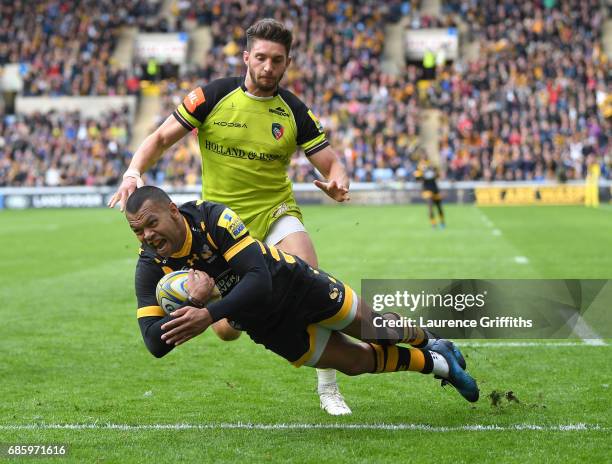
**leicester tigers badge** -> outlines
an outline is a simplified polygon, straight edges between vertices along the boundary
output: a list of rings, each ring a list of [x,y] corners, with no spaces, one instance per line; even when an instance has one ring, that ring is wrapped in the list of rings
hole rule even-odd
[[[278,140],[283,136],[284,132],[284,128],[281,124],[277,123],[273,123],[272,126],[272,134],[276,140]]]

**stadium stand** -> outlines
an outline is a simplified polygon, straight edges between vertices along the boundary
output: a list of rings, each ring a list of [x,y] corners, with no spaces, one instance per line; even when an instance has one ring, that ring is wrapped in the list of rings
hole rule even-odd
[[[127,142],[130,136],[130,126],[126,110],[103,114],[100,118],[85,118],[78,112],[61,112],[51,111],[43,114],[21,115],[4,118],[0,123],[0,186],[33,186],[116,185],[132,155],[127,149]]]
[[[244,29],[258,18],[269,15],[287,23],[294,31],[294,59],[283,84],[303,99],[320,118],[335,149],[341,154],[354,181],[414,180],[422,113],[431,108],[442,113],[439,150],[443,177],[454,180],[584,179],[586,155],[597,154],[602,161],[602,176],[610,178],[610,66],[602,46],[602,24],[609,14],[596,0],[557,2],[458,0],[442,2],[438,13],[418,2],[389,1],[383,6],[367,0],[317,2],[309,0],[268,0],[254,4],[245,0],[207,2],[202,0],[150,1],[50,1],[0,3],[0,66],[17,62],[24,83],[22,96],[51,95],[159,95],[159,116],[148,118],[144,127],[151,129],[168,115],[190,89],[216,78],[242,73],[241,53],[245,45]],[[0,185],[52,185],[58,177],[61,185],[105,185],[116,182],[141,134],[132,138],[134,122],[117,113],[91,120],[74,113],[53,112],[34,116],[3,114],[0,147]],[[419,63],[402,64],[398,73],[387,72],[383,67],[386,27],[401,21],[409,29],[459,26],[465,32],[461,38],[479,50],[474,59],[463,56],[451,63],[438,64],[433,81],[424,81]],[[210,30],[211,46],[205,54],[161,73],[153,82],[146,81],[146,63],[135,58],[130,64],[116,61],[112,55],[124,27],[138,28],[140,32],[181,31],[188,27]],[[149,182],[191,185],[199,183],[199,155],[194,137],[185,137],[149,176]],[[303,155],[292,158],[289,174],[294,181],[308,182],[317,176]],[[75,140],[70,127],[97,127],[98,134]],[[98,153],[103,146],[107,159]]]
[[[0,64],[19,63],[24,82],[23,95],[102,95],[127,94],[130,75],[125,67],[112,61],[111,57],[119,35],[121,26],[140,22],[156,11],[150,7],[154,3],[131,0],[75,1],[58,1],[31,2],[24,1],[2,2],[2,11],[0,25]]]
[[[561,2],[489,2],[450,2],[447,8],[461,15],[469,28],[469,35],[480,44],[481,56],[465,66],[449,66],[444,69],[432,89],[432,102],[449,117],[444,126],[441,149],[447,162],[447,177],[456,180],[503,180],[582,179],[586,173],[586,156],[593,154],[606,158],[604,167],[610,164],[610,117],[604,116],[604,102],[611,83],[609,62],[603,53],[601,41],[603,17],[598,0],[579,1],[574,0]]]

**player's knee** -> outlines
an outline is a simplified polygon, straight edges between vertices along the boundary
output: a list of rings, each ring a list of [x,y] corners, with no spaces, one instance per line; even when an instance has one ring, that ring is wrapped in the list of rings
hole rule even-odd
[[[218,337],[223,341],[232,341],[238,339],[242,333],[240,331],[235,329],[225,320],[222,320],[212,325],[213,330]]]
[[[239,338],[241,334],[241,332],[234,329],[230,329],[232,330],[222,331],[217,333],[217,336],[223,341],[233,341]]]

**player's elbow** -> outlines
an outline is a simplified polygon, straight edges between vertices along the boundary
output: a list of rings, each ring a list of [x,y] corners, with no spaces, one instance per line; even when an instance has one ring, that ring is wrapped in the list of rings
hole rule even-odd
[[[165,356],[168,352],[172,350],[173,346],[165,343],[161,338],[162,334],[161,326],[164,321],[161,317],[143,317],[138,319],[143,341],[146,347],[151,354],[157,358]]]
[[[166,355],[169,351],[168,349],[160,344],[158,344],[146,343],[147,348],[152,355],[156,358],[161,358]]]
[[[173,346],[167,344],[158,336],[145,336],[144,341],[145,345],[150,353],[156,358],[160,358],[164,356],[171,351]]]

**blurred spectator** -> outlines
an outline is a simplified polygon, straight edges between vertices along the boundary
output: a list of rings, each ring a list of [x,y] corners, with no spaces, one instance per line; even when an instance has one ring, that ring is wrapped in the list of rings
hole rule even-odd
[[[127,149],[127,142],[130,136],[130,128],[127,107],[119,111],[105,114],[100,118],[93,119],[84,117],[78,112],[63,113],[54,111],[45,114],[37,113],[31,115],[9,116],[0,121],[0,186],[113,185],[117,184],[131,156]]]
[[[481,55],[477,61],[469,63],[467,67],[449,66],[443,70],[431,92],[431,99],[447,118],[444,124],[441,148],[447,167],[447,176],[454,180],[481,179],[485,180],[582,179],[585,175],[585,159],[590,154],[598,155],[604,164],[609,163],[611,122],[604,114],[606,95],[610,93],[609,64],[601,48],[602,16],[597,0],[550,2],[545,6],[536,1],[518,2],[473,1],[450,2],[449,8],[462,16],[471,29],[471,36],[480,40]]]
[[[20,63],[24,82],[23,95],[122,95],[128,93],[126,81],[131,78],[131,73],[111,58],[120,33],[120,26],[136,23],[159,10],[160,1],[154,2],[135,0],[68,0],[60,1],[48,0],[32,2],[23,0],[0,3],[0,63]]]
[[[609,65],[600,45],[603,17],[597,0],[559,2],[460,0],[445,1],[441,18],[421,15],[421,1],[392,0],[383,4],[369,0],[265,0],[255,3],[244,0],[175,0],[170,7],[174,18],[169,22],[159,16],[161,1],[118,0],[45,2],[2,2],[0,10],[0,63],[21,62],[25,83],[24,95],[85,95],[140,94],[140,76],[157,81],[164,103],[158,122],[169,115],[191,89],[216,78],[243,74],[242,51],[245,45],[245,28],[261,17],[273,17],[290,27],[294,33],[293,62],[282,83],[310,106],[326,128],[327,134],[355,181],[412,180],[419,143],[419,111],[424,101],[440,109],[443,117],[440,151],[447,178],[455,180],[531,180],[584,178],[586,157],[592,153],[602,161],[602,177],[610,176],[612,99]],[[87,121],[75,113],[62,121],[56,113],[4,120],[0,140],[0,181],[6,185],[100,184],[114,183],[126,164],[127,121],[117,113],[109,120]],[[449,63],[445,51],[434,56],[435,79],[429,83],[421,81],[421,69],[414,64],[406,65],[397,77],[385,74],[381,68],[386,25],[406,15],[410,28],[455,27],[460,19],[468,26],[470,39],[479,41],[481,53],[476,61]],[[211,26],[212,46],[196,68],[179,75],[178,67],[167,62],[135,63],[136,74],[111,61],[121,25],[133,25],[149,31],[181,30],[185,20]],[[185,137],[150,174],[149,182],[193,185],[200,181],[200,161],[196,137]],[[292,158],[289,173],[293,180],[309,182],[318,175],[302,155]],[[119,139],[108,133],[108,123],[121,127]],[[29,134],[30,123],[42,125],[41,133]],[[68,147],[66,158],[57,156],[57,146]],[[99,146],[112,151],[107,159],[101,159]],[[83,175],[82,166],[89,166],[94,174]],[[84,138],[75,138],[73,125]]]

